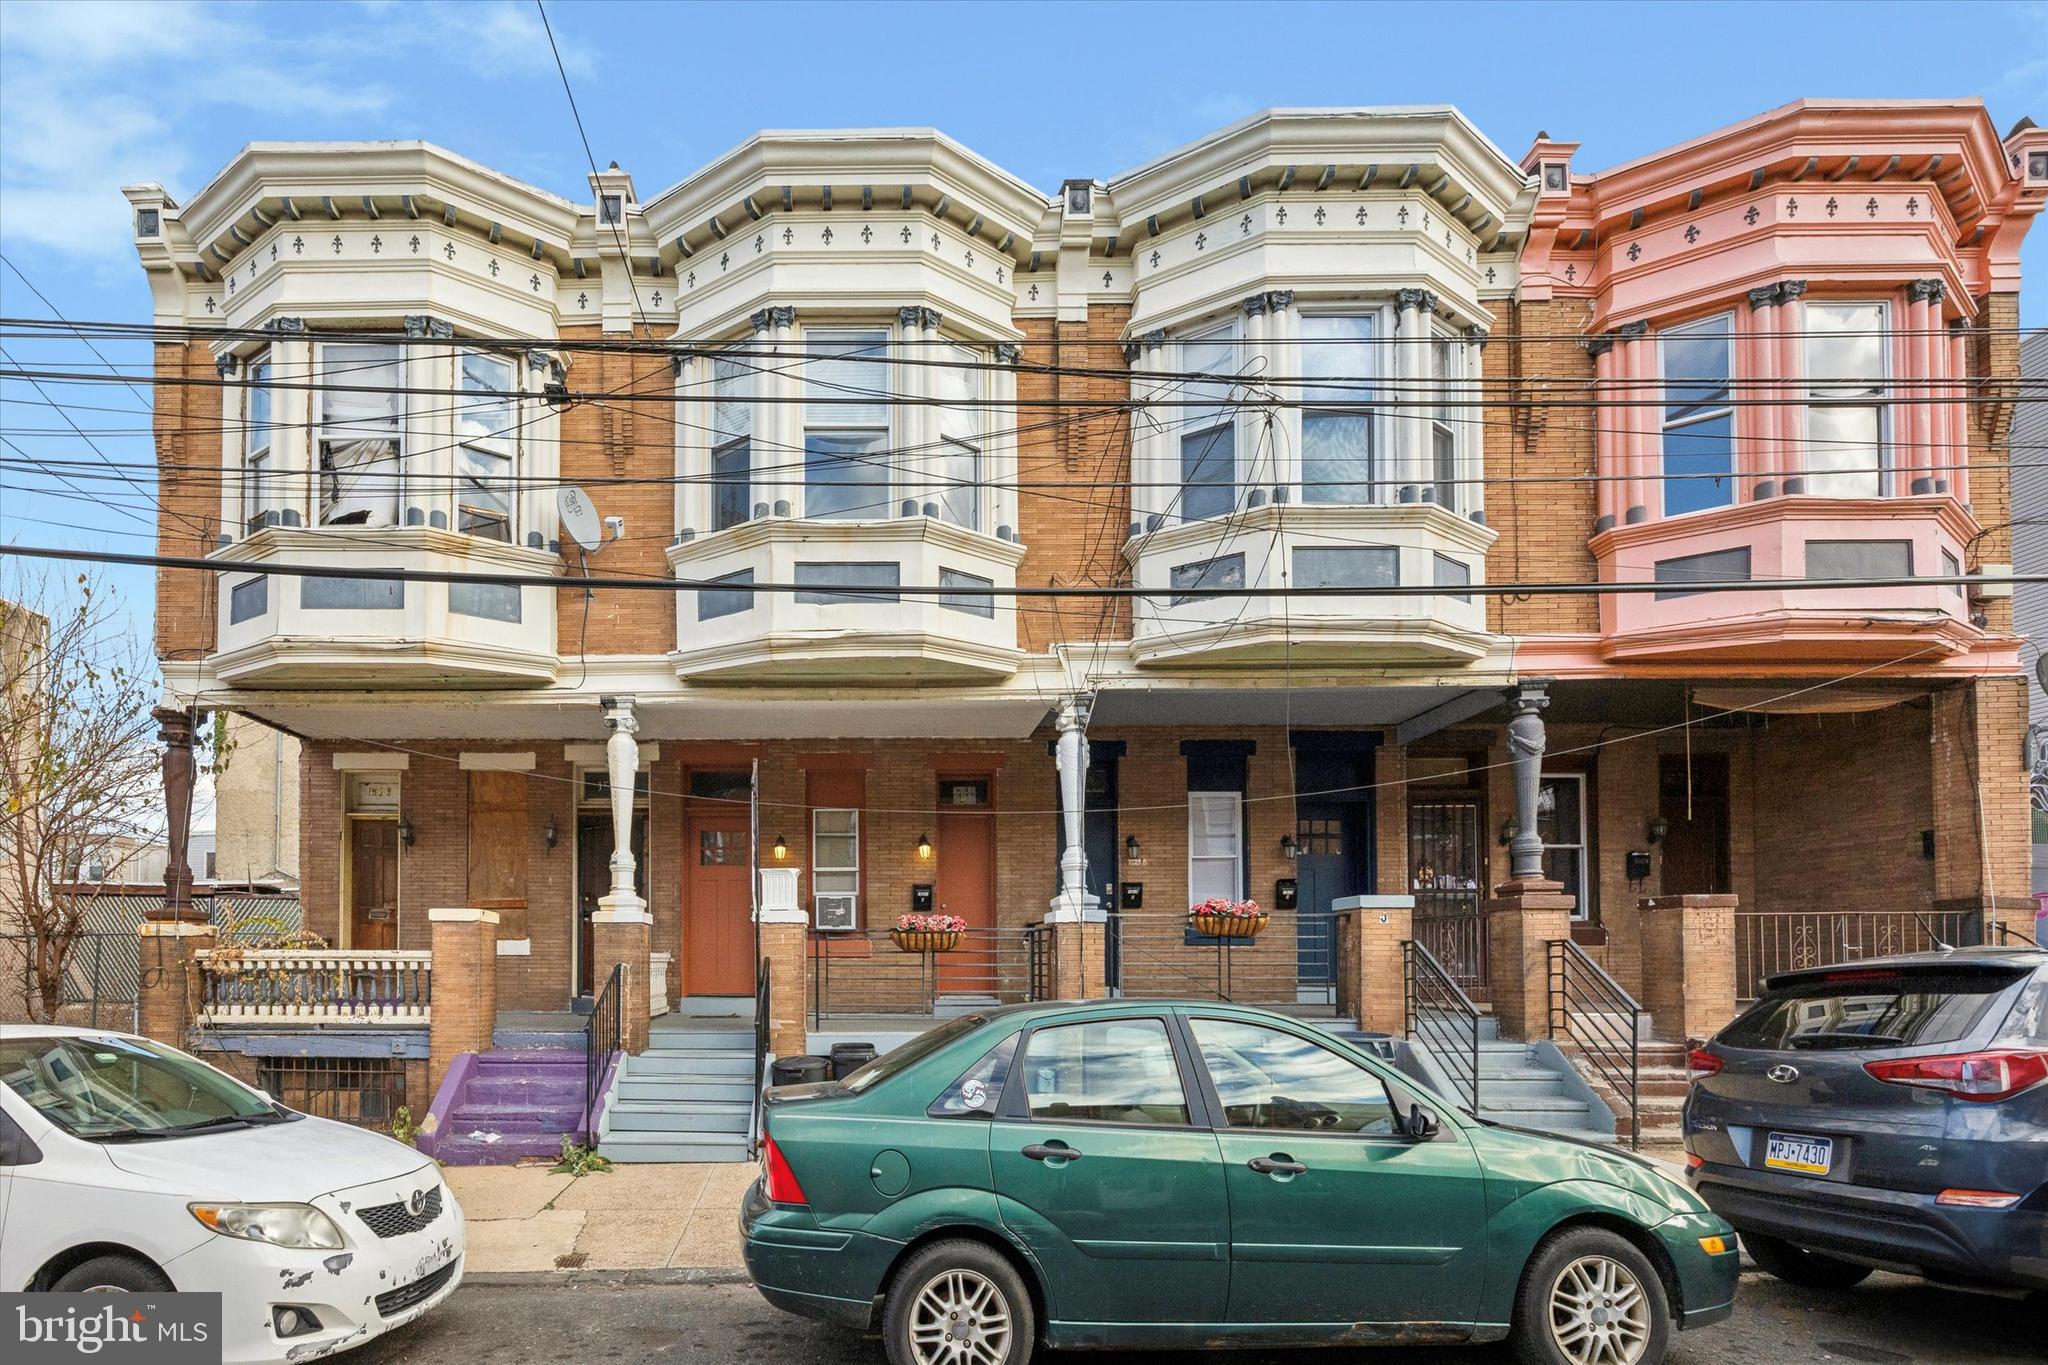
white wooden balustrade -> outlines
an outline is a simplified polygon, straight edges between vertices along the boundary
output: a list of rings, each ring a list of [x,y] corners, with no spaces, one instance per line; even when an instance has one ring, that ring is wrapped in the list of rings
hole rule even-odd
[[[425,950],[225,949],[200,954],[202,979],[201,1020],[211,1025],[351,1027],[421,1027],[429,1023],[431,1008],[431,952]]]

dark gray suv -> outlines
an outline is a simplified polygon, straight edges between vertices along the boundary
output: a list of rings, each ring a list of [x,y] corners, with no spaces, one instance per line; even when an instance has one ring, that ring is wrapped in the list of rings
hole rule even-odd
[[[1690,1058],[1694,1076],[1684,1114],[1689,1179],[1704,1201],[1735,1227],[1758,1265],[1780,1278],[1811,1286],[1847,1288],[1880,1267],[1952,1282],[2048,1288],[2048,951],[2030,948],[1975,948],[1876,959],[1773,976],[1757,1002]]]

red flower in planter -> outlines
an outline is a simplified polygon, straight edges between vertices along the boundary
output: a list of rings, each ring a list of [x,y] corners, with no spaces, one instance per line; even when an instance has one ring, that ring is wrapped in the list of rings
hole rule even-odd
[[[899,932],[949,934],[964,932],[968,927],[963,917],[934,913],[906,913],[898,917],[894,928]]]

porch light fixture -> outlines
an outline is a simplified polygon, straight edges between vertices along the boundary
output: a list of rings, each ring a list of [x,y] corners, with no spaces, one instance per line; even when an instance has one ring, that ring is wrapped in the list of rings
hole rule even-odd
[[[408,817],[401,817],[397,825],[397,833],[401,843],[407,847],[413,847],[415,835],[414,828]]]
[[[775,861],[779,862],[786,861],[789,852],[785,837],[778,833],[772,847],[772,855]]]
[[[1669,821],[1664,817],[1660,815],[1651,819],[1648,823],[1646,831],[1647,840],[1652,846],[1661,844],[1668,834],[1669,828]]]
[[[551,852],[557,846],[558,838],[557,826],[552,819],[544,826],[543,835],[546,849]]]
[[[1299,855],[1299,847],[1293,835],[1289,834],[1284,834],[1280,842],[1280,850],[1282,857],[1291,860],[1296,859]]]
[[[933,856],[933,847],[928,834],[920,834],[916,847],[916,856],[921,861],[930,861]]]
[[[1125,856],[1127,861],[1134,862],[1141,861],[1141,847],[1136,835],[1127,836],[1125,844]]]

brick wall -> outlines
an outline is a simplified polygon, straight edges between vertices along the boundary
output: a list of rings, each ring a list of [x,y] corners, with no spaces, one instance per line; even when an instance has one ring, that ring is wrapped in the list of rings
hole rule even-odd
[[[156,373],[165,380],[204,380],[199,383],[164,382],[155,387],[153,420],[158,464],[158,553],[169,556],[202,556],[213,550],[220,529],[222,389],[213,382],[217,376],[209,345],[202,339],[183,344],[159,343],[155,349]],[[161,568],[156,573],[156,646],[160,659],[197,660],[212,651],[217,631],[215,576],[197,570]]]

